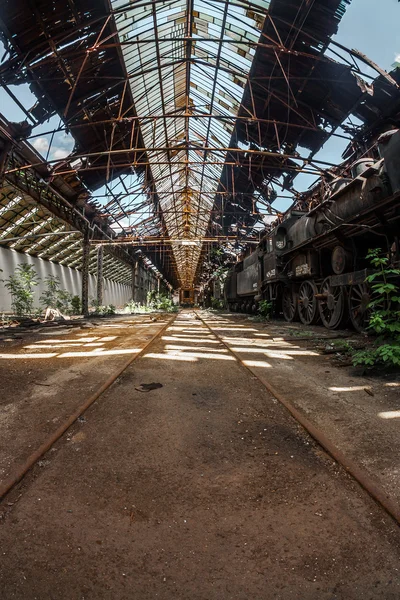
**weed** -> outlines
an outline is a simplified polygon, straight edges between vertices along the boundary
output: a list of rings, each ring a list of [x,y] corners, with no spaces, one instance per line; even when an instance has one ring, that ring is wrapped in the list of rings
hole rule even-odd
[[[400,273],[400,269],[392,268],[389,263],[389,258],[381,254],[381,249],[377,248],[369,251],[367,258],[377,270],[366,278],[367,282],[371,284],[372,294],[372,299],[369,305],[371,312],[369,320],[368,329],[378,336],[371,348],[355,352],[352,359],[355,366],[362,365],[368,368],[381,366],[387,368],[400,366],[400,289],[397,283]]]
[[[263,317],[268,320],[273,316],[273,303],[270,301],[266,300],[262,300],[259,302],[258,309],[258,313]]]
[[[5,282],[5,287],[10,291],[12,299],[12,308],[17,316],[30,315],[33,313],[34,292],[34,287],[38,285],[39,279],[33,266],[26,263],[21,263],[16,269],[14,275],[10,275],[8,279]]]

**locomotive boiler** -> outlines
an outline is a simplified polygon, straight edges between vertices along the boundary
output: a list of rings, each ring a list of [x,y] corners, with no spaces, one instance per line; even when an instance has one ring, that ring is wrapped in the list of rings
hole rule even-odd
[[[282,221],[262,238],[256,250],[230,270],[225,285],[225,297],[229,308],[234,311],[253,312],[262,298],[271,301],[277,313],[281,313],[288,322],[298,318],[305,324],[310,325],[320,320],[327,328],[334,329],[344,325],[349,316],[354,327],[360,331],[366,326],[371,293],[365,277],[371,272],[366,258],[369,248],[380,247],[389,256],[392,263],[399,264],[400,206],[400,130],[383,133],[374,149],[375,156],[359,159],[349,167],[349,176],[335,178],[329,185],[329,189],[321,185],[315,186],[323,195],[311,210],[291,210]],[[314,194],[312,190],[303,195],[301,206]]]

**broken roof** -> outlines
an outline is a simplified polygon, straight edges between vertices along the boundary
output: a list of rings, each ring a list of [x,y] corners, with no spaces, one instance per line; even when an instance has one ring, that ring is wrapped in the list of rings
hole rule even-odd
[[[27,81],[38,100],[28,113],[38,123],[57,113],[63,121],[62,128],[73,136],[75,143],[73,154],[62,161],[46,161],[53,177],[76,177],[93,197],[100,188],[107,198],[97,208],[120,225],[120,237],[134,236],[136,242],[148,238],[142,249],[161,266],[167,264],[168,276],[175,284],[190,288],[195,279],[204,239],[217,240],[227,236],[241,240],[256,233],[260,222],[256,200],[271,201],[271,183],[285,175],[288,189],[297,171],[313,168],[312,157],[368,94],[350,64],[334,61],[325,52],[350,0],[270,0],[160,0],[129,2],[122,0],[38,0],[28,3],[22,0],[8,0],[0,6],[1,28],[9,55],[0,67],[1,80],[7,85]],[[126,218],[144,208],[149,211],[130,228],[125,223]],[[109,183],[119,179],[124,193],[114,192]],[[296,149],[309,150],[303,161],[296,159]],[[136,186],[131,187],[131,173],[137,174]]]

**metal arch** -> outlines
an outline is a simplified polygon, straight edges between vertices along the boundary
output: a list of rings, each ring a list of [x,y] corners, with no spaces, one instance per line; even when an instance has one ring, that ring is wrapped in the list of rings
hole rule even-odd
[[[334,67],[323,51],[343,13],[347,0],[330,2],[312,41],[299,50],[297,38],[311,35],[303,30],[310,14],[318,15],[319,3],[223,0],[152,0],[129,3],[125,0],[69,0],[76,24],[73,30],[66,25],[52,30],[48,20],[40,19],[40,7],[38,21],[48,43],[36,36],[27,52],[13,55],[6,66],[14,73],[29,72],[32,80],[53,100],[51,83],[62,86],[68,78],[69,90],[63,107],[59,97],[54,110],[65,117],[64,126],[76,136],[80,146],[69,159],[56,163],[46,161],[52,172],[62,177],[75,176],[81,179],[96,198],[95,179],[103,171],[108,202],[100,201],[99,211],[112,220],[121,238],[133,232],[138,236],[169,239],[175,264],[185,286],[193,283],[201,252],[196,246],[182,248],[181,240],[201,239],[210,233],[210,217],[217,211],[230,217],[231,229],[243,237],[253,229],[259,218],[254,210],[255,192],[261,193],[277,172],[297,171],[320,172],[306,155],[300,165],[287,160],[298,157],[284,148],[295,145],[307,132],[318,138],[313,147],[317,149],[330,133],[321,125],[324,117],[334,126],[339,122],[321,106],[306,109],[307,102],[299,102],[307,82],[324,80],[324,74],[312,77],[317,65]],[[288,76],[284,57],[289,57],[308,74]],[[275,111],[271,119],[266,117],[259,105],[265,98]],[[115,53],[121,58],[122,68],[107,71],[107,62],[114,65]],[[248,134],[244,141],[258,147],[245,146],[240,129],[254,127],[255,133]],[[231,202],[238,202],[247,214],[233,214]],[[288,25],[279,15],[279,5],[289,10]],[[92,138],[91,147],[82,147],[83,131]],[[268,81],[258,70],[261,65],[269,64]],[[279,82],[290,91],[289,97],[273,87]],[[72,164],[80,155],[87,163],[75,168]],[[290,112],[291,118],[279,118],[279,109]],[[351,78],[351,65],[344,74],[344,84]],[[148,215],[139,215],[144,205],[149,209]],[[109,183],[118,180],[123,192]],[[3,65],[0,71],[6,77],[8,69]],[[55,0],[67,13],[66,4]],[[132,167],[137,181],[132,184]],[[99,17],[92,9],[96,3]]]

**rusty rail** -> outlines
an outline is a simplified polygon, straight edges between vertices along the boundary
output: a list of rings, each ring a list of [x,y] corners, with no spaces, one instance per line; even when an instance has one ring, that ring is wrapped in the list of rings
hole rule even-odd
[[[275,398],[287,409],[292,416],[309,434],[337,463],[343,467],[364,490],[400,525],[400,507],[398,503],[392,501],[390,497],[383,491],[381,486],[365,471],[357,464],[346,456],[323,432],[306,417],[282,394],[275,388],[270,383],[267,379],[250,366],[246,365],[238,353],[232,349],[195,310],[195,312],[198,317],[209,330],[229,351],[243,368],[257,378],[271,394]]]
[[[19,483],[36,463],[63,435],[86,410],[98,399],[135,360],[145,353],[147,349],[155,340],[159,338],[166,329],[174,322],[176,314],[154,335],[136,355],[132,356],[107,379],[83,404],[79,406],[69,418],[61,425],[40,445],[38,449],[31,454],[24,463],[19,466],[16,471],[7,478],[0,486],[0,501]]]

